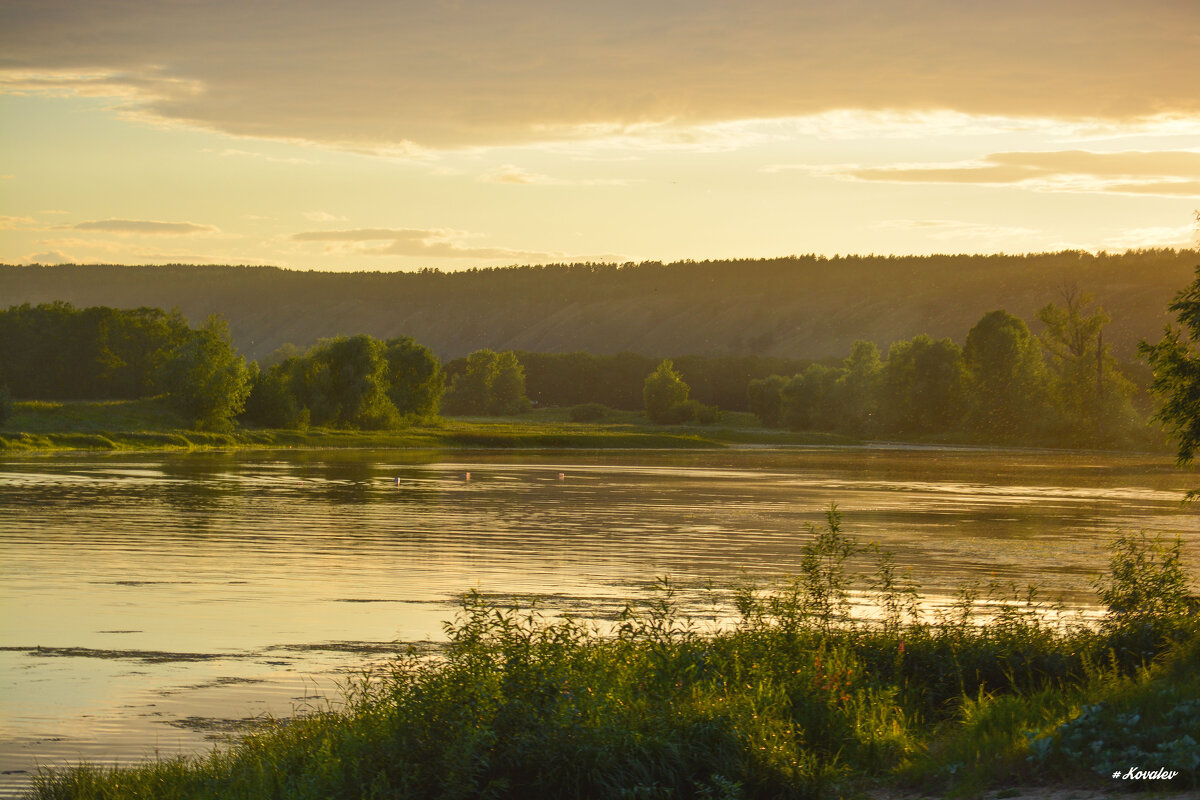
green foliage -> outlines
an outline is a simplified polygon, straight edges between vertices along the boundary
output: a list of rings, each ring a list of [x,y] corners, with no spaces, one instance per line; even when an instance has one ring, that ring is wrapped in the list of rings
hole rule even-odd
[[[764,426],[773,428],[782,426],[784,418],[783,395],[783,390],[788,381],[780,375],[772,375],[765,378],[752,380],[748,385],[747,392],[748,397],[747,404],[750,411],[756,415]]]
[[[234,351],[227,324],[218,317],[211,317],[203,327],[193,332],[167,356],[156,380],[166,393],[168,402],[202,429],[223,430],[231,428],[235,417],[241,413],[251,389],[252,375],[243,358]]]
[[[961,349],[949,338],[935,341],[923,334],[911,340],[894,343],[890,348],[883,378],[881,407],[886,411],[886,422],[892,430],[918,432],[943,431],[953,429],[962,417],[964,402],[965,372]]]
[[[848,432],[867,433],[875,429],[879,408],[879,400],[884,368],[878,347],[872,342],[858,340],[853,343],[850,355],[844,361],[834,389],[836,408],[837,428]]]
[[[416,422],[436,416],[444,387],[444,378],[440,363],[428,349],[407,337],[396,338],[385,342],[362,334],[323,341],[304,354],[288,357],[257,376],[246,410],[245,419],[267,427],[305,429],[311,424],[353,429],[383,430],[397,428],[403,421]]]
[[[610,416],[613,411],[609,407],[599,403],[587,403],[574,406],[570,409],[569,417],[572,422],[594,422],[603,420]]]
[[[389,366],[384,342],[362,334],[351,337],[339,337],[320,343],[309,351],[304,358],[295,362],[286,362],[292,371],[291,386],[301,407],[309,410],[311,424],[364,429],[384,429],[396,427],[400,423],[399,413],[389,397]]]
[[[531,403],[525,394],[525,371],[513,351],[505,351],[497,355],[495,376],[490,388],[490,396],[488,406],[488,413],[494,416],[514,415],[528,411]]]
[[[1020,438],[1046,428],[1045,422],[1050,415],[1049,378],[1038,343],[1022,320],[1002,310],[997,310],[985,315],[968,333],[963,351],[967,380],[968,425],[974,430],[1001,441]]]
[[[491,406],[491,390],[498,371],[498,355],[493,351],[485,349],[473,352],[467,358],[464,372],[454,376],[446,398],[446,409],[448,413],[464,415],[487,415]]]
[[[462,371],[453,377],[445,402],[447,413],[462,415],[481,415],[500,416],[520,414],[529,410],[530,402],[525,393],[525,380],[524,369],[514,351],[498,353],[487,349],[474,352],[468,356]]]
[[[673,425],[691,423],[703,425],[713,425],[723,417],[721,411],[715,407],[703,404],[694,399],[689,399],[675,404],[658,416],[657,424],[664,424]]]
[[[186,321],[178,312],[169,314],[157,309],[144,308],[121,310],[105,307],[78,309],[67,303],[15,306],[0,312],[0,381],[7,384],[15,397],[33,399],[66,399],[137,398],[157,393],[156,378],[168,354],[184,343],[190,334]]]
[[[839,379],[843,377],[843,371],[838,368],[819,364],[812,364],[802,374],[794,376],[782,389],[782,419],[784,426],[796,430],[833,430],[838,427],[840,412],[837,402],[836,389]]]
[[[1162,339],[1153,345],[1143,340],[1139,345],[1139,352],[1152,368],[1154,377],[1152,388],[1163,402],[1155,417],[1167,427],[1177,442],[1177,457],[1180,464],[1190,464],[1200,443],[1200,340],[1200,266],[1197,266],[1195,281],[1178,293],[1168,309],[1176,315],[1180,330],[1168,325]]]
[[[1080,445],[1117,445],[1127,438],[1136,424],[1136,417],[1132,404],[1133,387],[1122,373],[1103,340],[1104,327],[1112,320],[1102,308],[1088,309],[1094,302],[1091,295],[1068,290],[1063,295],[1063,305],[1048,304],[1037,312],[1037,317],[1046,327],[1040,339],[1047,355],[1056,395],[1055,400],[1062,422],[1061,437]]]
[[[385,341],[385,357],[388,363],[388,395],[400,415],[412,419],[425,419],[434,417],[438,414],[445,385],[444,375],[440,363],[431,350],[419,344],[409,337],[401,337]]]
[[[248,421],[271,428],[290,429],[302,429],[307,427],[310,414],[307,409],[302,409],[296,396],[292,389],[293,367],[296,362],[285,362],[266,372],[255,372],[252,386],[244,411],[244,418]]]
[[[121,771],[83,766],[39,774],[34,786],[38,798],[136,797],[313,799],[330,797],[597,798],[667,797],[808,798],[855,795],[870,785],[917,781],[926,791],[976,793],[1021,779],[1097,779],[1097,770],[1143,764],[1180,770],[1180,779],[1156,784],[1172,788],[1196,784],[1200,630],[1197,625],[1152,668],[1095,667],[1112,642],[1107,632],[1060,627],[1030,593],[961,608],[937,624],[927,624],[905,598],[911,591],[879,555],[845,535],[835,508],[822,525],[809,527],[797,576],[770,590],[744,585],[732,597],[742,619],[732,625],[707,630],[679,610],[680,586],[660,578],[651,595],[627,606],[608,633],[569,617],[548,618],[533,604],[500,604],[470,592],[446,630],[447,646],[436,659],[407,654],[388,668],[350,684],[345,708],[259,726],[234,745],[196,758],[169,759]],[[876,623],[847,615],[858,560],[878,559],[875,601],[896,613]]]
[[[1190,590],[1188,578],[1182,563],[1182,541],[1178,538],[1169,542],[1140,533],[1119,535],[1111,545],[1109,572],[1096,583],[1098,595],[1109,611],[1102,624],[1112,639],[1117,656],[1127,663],[1136,664],[1157,654],[1163,643],[1189,627],[1191,617],[1200,611],[1200,601]]]
[[[1039,313],[1048,326],[1039,345],[1022,320],[1002,310],[987,313],[969,332],[964,351],[948,338],[936,341],[925,335],[892,344],[885,363],[872,343],[858,340],[842,364],[816,363],[788,379],[777,375],[750,381],[747,404],[765,426],[812,431],[836,431],[859,436],[886,434],[993,442],[1110,446],[1153,445],[1131,401],[1133,385],[1099,338],[1107,316],[1083,313],[1088,299],[1073,296],[1067,308],[1048,305]],[[1165,343],[1157,348],[1179,362],[1180,347]]]
[[[1129,676],[1111,668],[1096,671],[1082,703],[1055,725],[1032,726],[1023,733],[1028,741],[1028,762],[1040,773],[1074,777],[1090,773],[1096,778],[1112,780],[1116,774],[1133,789],[1200,787],[1200,652],[1200,641],[1193,623],[1191,638],[1174,645],[1160,661]]]
[[[689,388],[675,368],[670,360],[662,360],[653,373],[646,377],[643,386],[643,400],[645,409],[650,421],[656,424],[671,424],[673,418],[681,422],[687,420],[678,418],[685,416],[686,412],[673,410],[688,400]]]
[[[541,353],[519,352],[518,357],[525,370],[528,396],[540,406],[573,406],[596,401],[615,409],[644,410],[643,386],[646,376],[658,363],[649,357],[626,352],[610,355],[583,353]],[[747,410],[747,388],[750,382],[776,374],[790,374],[807,366],[807,361],[755,355],[727,356],[688,355],[673,359],[673,365],[690,388],[689,397],[705,404],[728,410]]]
[[[1133,351],[1138,337],[1161,329],[1162,311],[1172,295],[1192,279],[1192,268],[1200,261],[1195,250],[1154,249],[1117,253],[1064,252],[1015,255],[851,256],[803,255],[776,259],[684,261],[674,263],[564,264],[451,272],[327,273],[273,268],[163,265],[150,267],[102,266],[0,267],[0,300],[9,304],[70,295],[78,303],[133,307],[153,302],[178,307],[191,319],[200,320],[214,308],[229,316],[241,350],[267,368],[266,354],[287,340],[309,343],[338,332],[387,336],[398,318],[414,321],[407,333],[442,354],[502,345],[502,341],[535,341],[545,351],[607,353],[634,348],[650,354],[722,353],[797,358],[843,352],[856,337],[874,340],[885,352],[889,343],[923,331],[935,338],[962,335],[987,310],[1005,307],[1034,325],[1030,298],[1050,298],[1064,279],[1088,288],[1117,321],[1104,336],[1120,358]],[[568,406],[592,400],[629,411],[642,409],[641,382],[657,362],[642,363],[630,382],[606,394],[556,398],[539,396],[533,365],[525,361],[530,397],[539,404]],[[701,377],[679,358],[675,361],[696,400],[739,411],[748,379],[802,373],[806,363],[775,363],[746,375],[733,398],[707,394]],[[354,307],[357,330],[345,330],[345,308]],[[617,372],[599,377],[601,387]]]

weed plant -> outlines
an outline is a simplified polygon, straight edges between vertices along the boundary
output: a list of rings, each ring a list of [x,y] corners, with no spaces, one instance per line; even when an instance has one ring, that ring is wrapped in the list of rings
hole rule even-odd
[[[772,586],[736,585],[728,598],[738,617],[731,624],[705,626],[680,612],[676,586],[663,578],[648,597],[628,607],[611,626],[543,615],[535,604],[501,606],[471,592],[446,630],[448,644],[436,658],[411,652],[384,670],[350,683],[345,708],[274,723],[204,757],[167,760],[129,769],[81,767],[38,775],[34,789],[38,798],[810,798],[839,796],[880,784],[962,793],[1022,782],[1060,781],[1105,786],[1119,768],[1165,766],[1179,775],[1155,786],[1196,786],[1200,709],[1200,639],[1177,547],[1144,537],[1120,537],[1113,547],[1113,570],[1098,586],[1110,612],[1100,627],[1063,622],[1033,589],[990,593],[988,605],[969,590],[950,611],[928,620],[917,603],[918,591],[885,554],[860,546],[843,532],[836,508],[823,525],[811,527],[797,575]],[[871,620],[854,619],[849,601],[855,567],[872,564],[869,586],[881,615]]]

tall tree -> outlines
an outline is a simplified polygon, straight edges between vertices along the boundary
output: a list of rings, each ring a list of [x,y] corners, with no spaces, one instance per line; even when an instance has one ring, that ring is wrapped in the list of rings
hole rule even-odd
[[[830,430],[838,425],[838,411],[835,406],[835,388],[843,373],[843,369],[822,364],[811,364],[804,372],[791,378],[782,389],[783,421],[784,425],[795,430]]]
[[[1112,320],[1102,308],[1092,308],[1093,297],[1070,286],[1062,291],[1062,305],[1048,304],[1037,312],[1037,317],[1045,326],[1041,339],[1054,381],[1056,402],[1063,416],[1067,438],[1079,444],[1107,444],[1122,439],[1135,424],[1136,417],[1131,400],[1133,387],[1120,371],[1103,338],[1104,327]]]
[[[926,335],[919,335],[911,340],[896,342],[890,347],[884,374],[881,405],[886,409],[890,428],[900,432],[937,432],[949,430],[959,422],[962,414],[964,379],[964,369],[961,350],[953,341],[947,338],[935,341]]]
[[[687,401],[690,389],[676,370],[671,360],[662,360],[653,373],[646,377],[643,386],[643,400],[647,415],[652,422],[662,425],[671,419],[670,412],[674,407]]]
[[[996,310],[985,315],[968,333],[963,351],[967,380],[968,425],[980,433],[1004,439],[1024,438],[1044,427],[1049,411],[1049,378],[1038,341],[1033,337],[1024,321],[1003,310]]]
[[[160,384],[167,394],[168,402],[182,412],[199,428],[218,430],[231,428],[234,417],[241,413],[251,388],[251,373],[244,359],[235,352],[226,322],[214,315],[172,352],[161,368]]]
[[[843,362],[843,369],[833,390],[833,401],[836,407],[837,427],[855,433],[867,433],[875,427],[884,368],[878,347],[873,342],[858,340],[853,343],[851,353]]]
[[[472,352],[466,359],[463,371],[456,375],[446,396],[446,408],[449,413],[465,415],[501,415],[521,413],[529,408],[529,401],[525,394],[525,380],[523,367],[513,351],[497,353],[488,349]]]
[[[440,363],[432,351],[409,337],[402,337],[389,340],[385,343],[388,366],[388,395],[401,415],[411,418],[424,418],[436,416],[439,410],[444,388],[444,376]]]
[[[1139,353],[1149,362],[1154,374],[1152,389],[1161,398],[1163,403],[1156,416],[1170,431],[1177,442],[1177,460],[1181,465],[1191,463],[1200,444],[1200,266],[1196,266],[1196,278],[1190,285],[1178,293],[1169,308],[1176,316],[1180,329],[1167,324],[1162,340],[1154,344],[1143,340],[1139,345]],[[1189,493],[1189,499],[1196,499],[1200,492],[1199,488]]]
[[[783,390],[787,383],[787,379],[779,375],[771,375],[763,378],[751,380],[747,388],[747,402],[749,410],[757,416],[763,426],[775,428],[783,426]]]
[[[312,348],[301,362],[293,384],[301,405],[309,409],[312,423],[357,428],[377,429],[395,427],[399,422],[399,414],[388,396],[388,365],[384,342],[364,334],[350,337],[340,337],[325,341]]]
[[[518,414],[528,410],[531,404],[526,395],[524,370],[514,351],[505,351],[497,355],[494,377],[490,389],[488,406],[490,415],[505,415]]]

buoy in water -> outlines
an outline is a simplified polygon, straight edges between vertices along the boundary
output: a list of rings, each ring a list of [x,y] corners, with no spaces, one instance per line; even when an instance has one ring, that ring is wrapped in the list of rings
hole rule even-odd
[[[396,486],[399,486],[400,484],[400,477],[397,476],[394,482]]]
[[[561,472],[560,471],[557,475],[557,480],[561,481],[565,480],[565,473]]]
[[[463,480],[466,481],[470,481],[471,479],[471,473],[469,472],[464,472],[463,475]]]

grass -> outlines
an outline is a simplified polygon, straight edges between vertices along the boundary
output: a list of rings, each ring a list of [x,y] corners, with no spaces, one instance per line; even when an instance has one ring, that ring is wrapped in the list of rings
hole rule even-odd
[[[14,413],[0,431],[0,453],[75,450],[165,450],[304,447],[315,448],[531,448],[543,449],[674,448],[707,448],[741,444],[842,444],[856,441],[835,435],[783,432],[761,428],[750,414],[729,414],[725,423],[711,426],[654,426],[640,412],[614,412],[601,423],[570,423],[567,409],[541,409],[515,418],[453,417],[391,431],[367,431],[315,428],[302,431],[239,428],[226,432],[192,431],[185,420],[160,401],[149,399],[132,401],[27,401],[14,403]]]
[[[1171,548],[1151,539],[1130,540],[1113,547],[1114,568],[1135,549],[1146,567],[1141,574],[1168,599],[1149,618],[1113,608],[1099,628],[1055,622],[1033,593],[995,597],[986,627],[966,596],[955,610],[929,621],[911,601],[914,589],[880,557],[846,537],[835,509],[826,525],[810,529],[800,573],[776,586],[736,586],[725,599],[738,611],[733,624],[706,623],[680,614],[675,587],[667,579],[605,629],[572,618],[546,618],[535,605],[500,605],[475,593],[464,596],[457,618],[446,625],[449,644],[438,657],[411,652],[380,673],[363,675],[348,687],[346,707],[261,726],[229,746],[200,757],[167,759],[124,770],[84,766],[38,775],[34,792],[40,798],[814,798],[850,796],[875,787],[965,796],[1022,782],[1121,789],[1194,788],[1200,785],[1200,629],[1195,620],[1195,599],[1181,589]],[[883,615],[869,622],[850,617],[849,592],[860,561],[874,562],[872,590]],[[1111,772],[1140,765],[1177,772],[1172,779],[1114,783]],[[1118,568],[1103,587],[1118,596],[1130,589]]]

